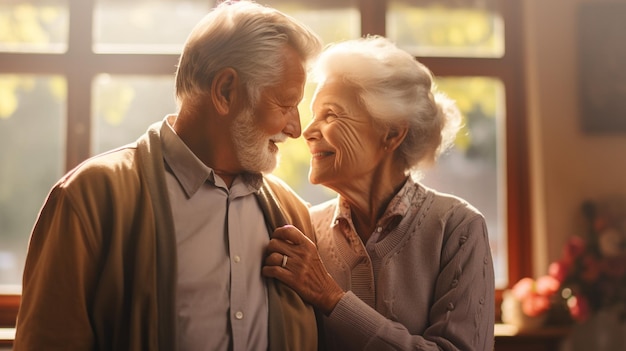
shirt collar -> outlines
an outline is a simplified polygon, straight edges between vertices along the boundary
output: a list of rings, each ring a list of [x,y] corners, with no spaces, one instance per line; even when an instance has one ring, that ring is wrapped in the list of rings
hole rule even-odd
[[[408,213],[417,196],[421,196],[419,191],[420,185],[412,176],[408,176],[405,183],[392,199],[388,205],[384,213],[377,223],[377,226],[387,227],[387,231],[391,230],[400,223],[401,219],[405,217]],[[351,210],[348,201],[339,195],[338,198],[338,205],[335,210],[332,227],[338,225],[340,221],[345,221],[351,225],[352,224],[351,215]]]
[[[173,129],[172,125],[176,118],[176,115],[167,115],[164,120],[161,127],[161,135],[164,158],[165,162],[185,192],[187,197],[191,198],[206,181],[216,185],[216,176],[213,169],[205,165],[187,146],[180,138]],[[262,174],[247,173],[237,178],[247,186],[250,192],[257,192],[260,188],[262,184]]]

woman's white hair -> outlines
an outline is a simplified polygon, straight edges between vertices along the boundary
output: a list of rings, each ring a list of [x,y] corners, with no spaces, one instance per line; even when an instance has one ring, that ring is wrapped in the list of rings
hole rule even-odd
[[[291,46],[299,53],[303,65],[307,66],[321,51],[322,45],[318,36],[307,27],[291,17],[271,8],[260,5],[252,1],[227,1],[218,5],[197,24],[188,37],[178,64],[176,75],[176,95],[179,102],[187,98],[192,98],[210,91],[211,83],[216,73],[223,68],[230,67],[236,70],[246,86],[253,106],[257,101],[261,90],[265,87],[276,84],[284,68],[283,49],[285,45]]]
[[[319,57],[313,71],[314,81],[321,82],[331,77],[341,79],[352,87],[356,88],[360,102],[369,113],[376,123],[394,128],[408,126],[408,133],[397,151],[406,164],[406,171],[415,170],[423,163],[433,163],[439,155],[452,145],[461,126],[462,116],[454,101],[441,92],[436,91],[431,71],[407,52],[400,49],[388,39],[380,36],[369,37],[346,41],[329,45]]]

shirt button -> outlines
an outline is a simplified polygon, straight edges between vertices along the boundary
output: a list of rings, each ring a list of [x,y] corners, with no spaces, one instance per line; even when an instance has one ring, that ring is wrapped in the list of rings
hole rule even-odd
[[[378,233],[382,232],[382,226],[380,226],[376,228],[376,230]]]
[[[457,287],[458,285],[458,281],[459,280],[455,279],[451,282],[451,286],[453,287]]]
[[[235,314],[235,318],[239,320],[243,319],[243,312],[239,311],[238,310]]]
[[[451,301],[447,306],[447,310],[450,311],[454,310],[454,306],[455,307],[453,303]]]
[[[236,255],[233,259],[235,263],[239,263],[241,260],[240,256]]]

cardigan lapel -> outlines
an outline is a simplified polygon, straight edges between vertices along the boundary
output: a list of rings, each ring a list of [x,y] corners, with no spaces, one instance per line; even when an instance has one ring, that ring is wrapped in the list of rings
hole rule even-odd
[[[269,333],[269,351],[283,351],[318,350],[318,335],[317,325],[313,308],[304,302],[296,292],[276,279],[268,279],[267,283],[268,291],[269,317],[268,325]],[[258,201],[264,213],[269,233],[273,233],[274,229],[287,224],[288,221],[276,198],[264,178],[264,183],[257,195]]]
[[[174,223],[167,192],[162,189],[167,189],[165,177],[165,172],[160,135],[160,123],[155,123],[142,138],[138,139],[137,148],[145,179],[148,186],[154,210],[156,237],[155,255],[157,280],[156,287],[158,328],[158,350],[177,350],[176,342],[177,338],[175,304],[177,260]]]

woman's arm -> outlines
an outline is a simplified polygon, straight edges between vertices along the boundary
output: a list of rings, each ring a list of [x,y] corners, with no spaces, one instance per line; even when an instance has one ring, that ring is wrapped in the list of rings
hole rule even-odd
[[[265,276],[275,278],[290,286],[306,301],[327,315],[331,313],[337,303],[345,293],[330,275],[325,268],[314,243],[294,226],[286,225],[275,230],[269,243],[267,249],[268,254],[262,271]]]
[[[325,313],[324,323],[333,330],[333,335],[341,335],[341,340],[335,340],[336,345],[342,345],[342,349],[369,350],[487,350],[493,349],[494,303],[494,277],[486,227],[483,217],[477,216],[470,221],[454,227],[441,251],[441,266],[434,288],[433,303],[429,306],[408,305],[399,307],[413,310],[417,313],[428,314],[429,324],[421,335],[412,335],[405,326],[382,315],[350,292],[344,292],[327,272],[318,254],[314,244],[292,227],[287,226],[279,229],[268,246],[268,256],[262,273],[281,280],[298,292],[304,299]],[[281,268],[284,253],[288,256],[286,266]]]

